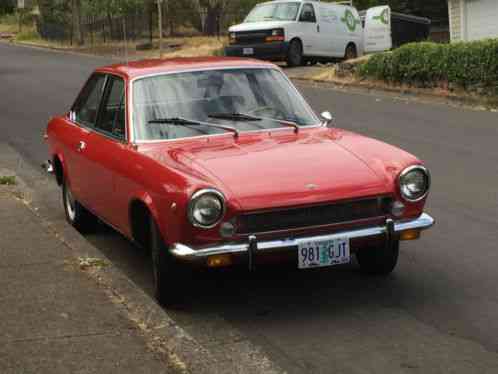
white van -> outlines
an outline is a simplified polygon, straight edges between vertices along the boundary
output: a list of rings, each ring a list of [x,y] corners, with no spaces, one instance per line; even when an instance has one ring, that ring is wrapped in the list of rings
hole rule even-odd
[[[252,57],[269,60],[286,60],[289,66],[297,66],[305,64],[309,61],[313,62],[322,57],[331,58],[353,58],[363,54],[363,29],[360,17],[355,7],[338,3],[328,3],[312,0],[277,0],[259,4],[251,11],[242,24],[229,27],[229,44],[224,51],[227,56]]]

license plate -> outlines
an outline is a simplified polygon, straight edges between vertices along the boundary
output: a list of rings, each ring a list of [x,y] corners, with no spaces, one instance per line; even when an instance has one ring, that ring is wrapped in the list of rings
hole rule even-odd
[[[299,269],[305,269],[326,267],[350,263],[350,247],[348,238],[339,238],[339,239],[319,241],[312,241],[300,244],[298,247],[298,265]]]
[[[243,48],[243,54],[246,55],[253,55],[254,53],[254,49],[252,48]]]

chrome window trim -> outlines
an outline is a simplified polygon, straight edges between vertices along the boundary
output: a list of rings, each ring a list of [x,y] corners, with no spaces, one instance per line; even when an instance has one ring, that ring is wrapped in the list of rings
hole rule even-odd
[[[226,205],[226,199],[224,195],[219,190],[212,188],[205,188],[197,191],[192,195],[189,201],[188,205],[187,214],[189,222],[195,227],[205,229],[211,229],[217,226],[223,219],[226,213],[227,208]],[[218,197],[222,204],[222,211],[218,220],[214,223],[210,225],[206,226],[201,224],[194,219],[193,214],[193,210],[195,201],[206,194],[212,194]]]
[[[421,165],[415,165],[408,167],[403,170],[398,177],[398,187],[401,197],[405,200],[411,203],[415,203],[420,201],[426,198],[428,195],[430,191],[431,183],[431,175],[429,171],[425,166]],[[401,186],[401,179],[413,170],[422,170],[425,174],[427,178],[427,189],[425,193],[420,197],[416,199],[411,199],[407,197],[402,193]]]
[[[71,113],[74,113],[74,106],[79,98],[79,94],[78,97],[75,101],[71,108],[68,116],[66,116],[69,123],[90,133],[92,132],[98,134],[116,142],[122,144],[129,144],[128,135],[125,130],[125,133],[124,138],[120,138],[116,136],[112,135],[105,131],[96,127],[96,123],[91,127],[79,122],[72,118]],[[104,94],[107,89],[107,85],[111,76],[115,78],[121,79],[124,83],[125,95],[126,97],[126,80],[121,76],[110,73],[97,72],[97,73],[92,74],[88,80],[89,81],[93,75],[97,75],[97,74],[105,76],[104,89],[101,97],[99,103],[99,107],[96,120],[98,119],[102,104],[102,101],[104,97]],[[125,115],[125,129],[128,127],[128,119]],[[125,96],[125,105],[127,105],[127,101]],[[126,112],[126,106],[125,109]]]
[[[242,66],[225,67],[199,68],[184,69],[166,72],[156,73],[149,74],[132,78],[129,82],[128,99],[129,111],[128,109],[129,116],[130,142],[136,144],[146,144],[168,142],[181,141],[189,139],[202,139],[212,137],[226,136],[226,133],[203,135],[173,139],[138,140],[136,139],[135,130],[135,125],[133,121],[134,109],[133,105],[134,85],[135,82],[140,80],[154,77],[186,73],[209,71],[238,70],[247,70],[251,69],[255,70],[262,69],[274,70],[281,74],[288,83],[293,91],[297,95],[303,100],[305,108],[310,116],[315,119],[318,124],[300,127],[300,129],[317,128],[324,126],[323,121],[320,120],[307,101],[290,79],[281,69],[275,66],[261,65]],[[248,133],[253,133],[272,132],[278,130],[289,130],[291,127],[279,127],[274,129],[266,129],[247,131],[242,132],[241,135]]]

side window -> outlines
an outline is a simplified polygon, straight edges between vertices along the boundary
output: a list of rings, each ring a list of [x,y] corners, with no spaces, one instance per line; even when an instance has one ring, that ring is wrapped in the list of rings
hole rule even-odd
[[[96,128],[102,131],[120,139],[125,139],[126,130],[125,129],[125,96],[124,81],[120,78],[114,77],[110,77],[106,89],[101,110]]]
[[[301,22],[305,22],[316,23],[316,18],[314,9],[312,4],[305,4],[302,9],[301,14],[299,21]]]
[[[76,122],[86,126],[93,127],[96,121],[100,103],[102,98],[106,76],[101,74],[94,74],[89,80],[85,86],[72,109],[75,116],[74,118]]]

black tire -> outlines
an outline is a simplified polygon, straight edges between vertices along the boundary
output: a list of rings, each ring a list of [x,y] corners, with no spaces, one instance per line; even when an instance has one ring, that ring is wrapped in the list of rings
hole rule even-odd
[[[154,279],[154,291],[156,300],[161,306],[168,307],[179,306],[188,296],[189,284],[186,282],[190,282],[189,269],[174,261],[173,257],[169,252],[168,248],[165,244],[158,227],[152,216],[149,216],[150,222],[150,240],[152,263]]]
[[[98,220],[94,215],[85,208],[74,198],[69,185],[66,179],[64,177],[62,188],[62,197],[66,220],[81,233],[85,234],[93,231],[96,227]]]
[[[362,271],[367,274],[372,275],[386,276],[393,272],[397,264],[399,255],[399,241],[395,241],[391,246],[385,246],[374,248],[365,248],[357,253],[357,258]]]
[[[293,40],[290,45],[289,48],[287,55],[287,65],[290,67],[295,67],[300,66],[302,65],[304,61],[303,56],[303,48],[301,42],[298,40]]]
[[[345,54],[345,60],[348,60],[357,58],[358,56],[357,50],[355,45],[353,44],[349,44],[346,49]]]

